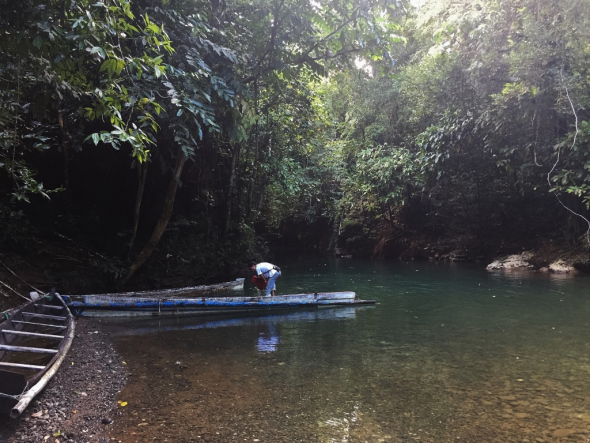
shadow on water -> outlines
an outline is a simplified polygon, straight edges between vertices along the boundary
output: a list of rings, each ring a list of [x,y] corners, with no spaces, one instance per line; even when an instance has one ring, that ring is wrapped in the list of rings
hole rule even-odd
[[[271,315],[136,321],[110,324],[118,347],[133,376],[119,398],[127,403],[110,436],[123,442],[166,441],[355,442],[455,441],[486,442],[564,441],[587,442],[590,438],[590,278],[566,278],[537,274],[491,274],[473,266],[336,260],[293,260],[279,263],[284,272],[278,284],[279,293],[342,290],[355,290],[360,298],[378,300],[376,307],[343,307],[278,313]]]

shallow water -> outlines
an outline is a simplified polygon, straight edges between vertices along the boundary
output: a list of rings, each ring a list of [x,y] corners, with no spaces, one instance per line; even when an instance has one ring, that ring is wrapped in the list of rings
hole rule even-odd
[[[360,298],[377,300],[375,307],[345,307],[283,313],[262,317],[204,318],[138,321],[125,328],[113,326],[117,346],[133,377],[118,399],[127,403],[113,426],[112,439],[124,442],[166,441],[355,442],[457,442],[590,441],[590,279],[586,277],[562,277],[537,273],[515,274],[490,273],[471,265],[333,260],[294,260],[280,262],[284,275],[278,280],[278,293],[342,290],[355,290]]]

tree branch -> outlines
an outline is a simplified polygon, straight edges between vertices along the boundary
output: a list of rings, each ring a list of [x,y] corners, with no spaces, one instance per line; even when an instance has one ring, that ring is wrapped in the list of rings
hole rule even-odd
[[[574,147],[579,133],[578,118],[573,102],[570,96],[569,91],[565,82],[563,75],[563,68],[560,72],[561,80],[564,86],[565,91],[572,110],[575,117],[575,132],[573,141],[571,146],[572,150]],[[558,194],[555,191],[554,194],[561,206],[571,213],[581,218],[588,224],[588,228],[586,232],[587,242],[590,246],[590,222],[587,218],[571,209],[563,203]],[[547,175],[547,180],[551,190],[551,175],[557,166],[560,160],[560,153],[561,147],[558,147],[557,158],[552,168]]]

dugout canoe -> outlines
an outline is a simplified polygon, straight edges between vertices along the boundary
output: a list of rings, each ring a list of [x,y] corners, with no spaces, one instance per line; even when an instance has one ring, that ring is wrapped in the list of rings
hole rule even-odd
[[[64,295],[64,300],[74,315],[92,317],[108,317],[150,315],[154,316],[163,315],[196,314],[223,314],[236,312],[277,310],[281,309],[304,308],[367,304],[375,304],[373,300],[357,300],[355,292],[316,292],[314,293],[279,295],[271,297],[258,296],[252,297],[239,296],[207,297],[129,297],[116,294],[94,295]]]
[[[31,293],[33,300],[8,313],[0,323],[0,412],[9,415],[14,418],[18,417],[33,399],[44,387],[57,371],[70,348],[74,335],[74,318],[61,296],[52,290],[49,294],[39,296],[36,292]]]

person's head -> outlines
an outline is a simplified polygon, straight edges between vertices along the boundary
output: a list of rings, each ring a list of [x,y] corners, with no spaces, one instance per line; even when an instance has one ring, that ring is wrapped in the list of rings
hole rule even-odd
[[[257,264],[255,261],[250,261],[248,266],[250,270],[254,271],[256,267],[256,263]]]

